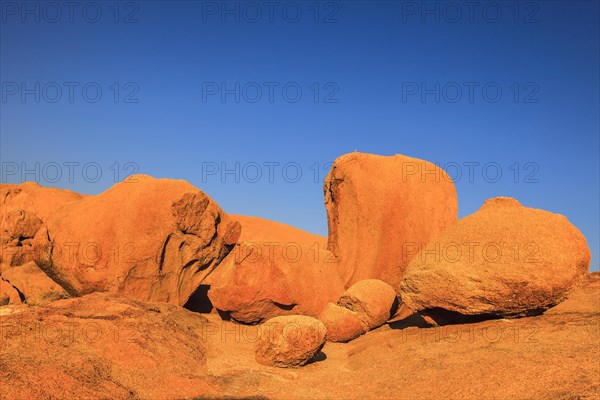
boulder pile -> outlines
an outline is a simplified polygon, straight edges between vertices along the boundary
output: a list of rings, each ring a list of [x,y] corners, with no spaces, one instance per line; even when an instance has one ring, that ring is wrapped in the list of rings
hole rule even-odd
[[[353,152],[337,159],[325,180],[324,191],[329,231],[328,238],[260,218],[227,214],[205,193],[183,180],[159,179],[137,174],[97,195],[85,196],[66,190],[42,187],[34,183],[0,186],[0,306],[23,304],[18,319],[76,322],[95,318],[103,328],[107,321],[131,321],[157,310],[150,318],[162,331],[149,330],[166,341],[146,346],[96,343],[88,353],[103,374],[105,363],[118,362],[142,368],[126,357],[132,351],[140,351],[145,370],[162,357],[178,359],[172,362],[188,369],[169,371],[185,382],[185,374],[204,365],[204,348],[196,341],[195,329],[205,320],[188,310],[217,313],[224,319],[245,324],[259,324],[261,334],[255,345],[255,360],[267,366],[298,367],[316,358],[325,342],[348,342],[387,323],[401,307],[396,319],[416,311],[431,324],[464,323],[465,319],[506,318],[536,315],[560,303],[586,278],[591,256],[585,237],[562,215],[523,206],[515,198],[499,197],[487,201],[478,211],[457,221],[458,202],[454,183],[444,171],[432,163],[401,155],[387,157]],[[132,397],[162,396],[161,387],[152,385]],[[93,378],[108,390],[120,390],[118,384]],[[142,379],[113,370],[119,379]],[[49,349],[62,362],[58,347]],[[11,347],[2,350],[9,360],[12,356]],[[170,303],[150,307],[146,302]],[[84,370],[80,379],[92,379]],[[165,318],[166,311],[176,320]],[[22,357],[23,363],[35,362]]]

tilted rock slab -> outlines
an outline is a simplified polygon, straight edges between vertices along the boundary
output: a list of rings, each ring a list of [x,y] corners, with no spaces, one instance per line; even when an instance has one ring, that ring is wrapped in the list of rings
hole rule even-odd
[[[18,290],[7,281],[0,277],[0,306],[22,304],[22,300]]]
[[[206,277],[232,248],[240,234],[240,225],[226,215],[216,203],[200,190],[183,180],[157,179],[143,175],[134,175],[104,192],[66,205],[49,217],[34,239],[35,262],[54,280],[59,283],[73,296],[94,292],[109,292],[144,300],[165,302],[183,305]]]
[[[401,286],[401,299],[408,307],[416,311],[421,311],[433,319],[451,320],[452,314],[500,316],[505,317],[537,314],[561,302],[587,273],[591,256],[586,240],[579,230],[562,215],[523,206],[515,199],[499,197],[487,201],[478,211],[458,221],[426,246],[410,263]]]
[[[398,289],[407,265],[421,247],[457,219],[457,198],[454,183],[444,171],[431,163],[402,155],[382,156],[355,152],[339,157],[335,162],[324,183],[325,204],[327,212],[329,230],[328,247],[339,260],[339,267],[346,288],[359,281],[367,279],[379,279]]]
[[[26,264],[12,267],[2,273],[2,279],[8,282],[22,294],[26,303],[39,305],[62,299],[69,297],[68,293],[58,284],[52,280],[33,262],[26,263]]]

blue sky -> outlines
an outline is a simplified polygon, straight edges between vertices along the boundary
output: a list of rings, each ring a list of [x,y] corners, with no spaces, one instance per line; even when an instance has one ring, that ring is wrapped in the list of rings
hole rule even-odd
[[[474,212],[488,198],[501,195],[516,197],[525,205],[564,214],[585,234],[593,254],[592,267],[597,269],[600,251],[599,127],[599,3],[595,1],[550,1],[528,2],[477,2],[338,1],[258,2],[146,1],[116,3],[112,1],[80,2],[70,10],[64,3],[2,1],[0,11],[0,108],[2,182],[38,180],[41,184],[66,188],[92,194],[101,192],[133,171],[163,177],[186,179],[209,194],[228,212],[262,216],[326,235],[327,227],[321,184],[333,159],[353,150],[388,155],[400,153],[439,163],[456,179],[460,217]]]

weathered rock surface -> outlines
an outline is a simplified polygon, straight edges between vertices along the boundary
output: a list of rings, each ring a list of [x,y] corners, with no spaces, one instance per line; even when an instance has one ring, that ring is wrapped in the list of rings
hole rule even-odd
[[[117,298],[107,294],[95,293],[80,298],[60,300],[42,307],[32,307],[18,313],[1,317],[0,378],[2,384],[0,398],[10,399],[43,398],[80,399],[85,398],[182,398],[203,393],[210,384],[206,376],[206,320],[203,316],[172,305]]]
[[[0,225],[1,232],[0,237],[1,252],[0,253],[0,262],[9,266],[21,265],[34,259],[33,258],[32,240],[36,233],[42,225],[42,222],[36,215],[29,211],[21,209],[15,209],[3,212],[3,216]]]
[[[85,197],[84,195],[68,190],[49,187],[43,187],[34,182],[26,182],[17,185],[13,184],[0,184],[0,205],[2,205],[2,219],[6,213],[15,210],[25,210],[31,212],[41,220],[44,221],[52,214],[64,205]]]
[[[126,181],[117,184],[103,193],[67,204],[51,215],[36,235],[34,242],[35,261],[53,280],[59,283],[73,296],[94,292],[109,292],[144,300],[165,302],[183,305],[237,241],[241,227],[223,212],[218,205],[205,194],[187,182],[182,180],[156,179],[143,175],[133,175]]]
[[[327,340],[334,342],[347,342],[354,339],[367,332],[368,326],[360,316],[359,314],[347,308],[331,303],[329,303],[322,311],[319,319],[324,325],[327,331]]]
[[[346,290],[338,301],[338,305],[349,309],[357,313],[359,317],[369,329],[373,329],[382,325],[395,313],[397,302],[396,293],[391,286],[382,281],[374,279],[368,279],[356,283]]]
[[[225,259],[210,278],[210,289],[207,293],[213,306],[237,321],[247,323],[260,323],[272,317],[283,315],[299,314],[317,317],[327,303],[336,301],[343,291],[343,285],[340,279],[334,257],[325,248],[325,238],[305,232],[287,225],[254,217],[234,216],[242,225],[242,233],[238,245]]]
[[[33,262],[29,262],[23,265],[12,267],[2,274],[2,279],[6,280],[20,292],[24,296],[26,304],[42,304],[69,297],[68,293],[58,284],[52,280]]]
[[[438,319],[444,323],[462,315],[502,316],[506,317],[537,314],[561,302],[587,273],[591,255],[585,239],[578,229],[562,215],[523,206],[515,199],[500,197],[489,200],[476,212],[462,219],[447,229],[421,251],[411,262],[401,286],[401,296],[404,303],[411,309],[420,311],[434,320]]]
[[[350,153],[337,159],[325,180],[324,188],[329,230],[328,247],[338,259],[340,269],[346,288],[359,281],[367,279],[381,279],[397,290],[407,266],[421,244],[426,243],[457,219],[457,198],[454,183],[444,171],[431,163],[402,155],[386,156],[358,153]]]
[[[64,205],[82,198],[80,194],[67,190],[43,187],[33,181],[20,184],[0,184],[0,273],[10,267],[24,264],[34,259],[32,240],[46,218]]]
[[[314,358],[324,345],[326,338],[326,328],[318,319],[301,315],[287,315],[270,319],[260,327],[260,333],[257,340],[255,353],[257,362],[264,365],[280,367],[296,367],[304,365]]]
[[[17,290],[11,284],[0,277],[0,306],[8,305],[21,304],[22,300]]]

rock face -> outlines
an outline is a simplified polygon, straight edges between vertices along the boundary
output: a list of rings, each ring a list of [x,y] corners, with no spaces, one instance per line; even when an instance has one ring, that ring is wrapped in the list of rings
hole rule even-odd
[[[247,323],[258,323],[279,315],[301,314],[317,317],[328,302],[335,302],[343,291],[343,285],[340,279],[334,258],[325,248],[325,238],[307,233],[287,225],[254,217],[234,216],[242,225],[242,232],[240,242],[221,264],[210,278],[210,289],[207,294],[215,308],[226,313],[236,321]]]
[[[367,332],[368,327],[359,314],[347,308],[342,307],[336,304],[330,303],[323,309],[319,319],[324,325],[327,331],[327,340],[334,342],[347,342],[354,339]]]
[[[2,274],[2,278],[8,282],[18,290],[24,297],[26,303],[31,305],[36,304],[38,305],[69,297],[68,293],[59,285],[53,281],[33,262],[29,262],[23,265],[10,268]]]
[[[202,316],[173,305],[155,303],[151,304],[129,299],[117,299],[107,294],[95,293],[80,298],[60,300],[42,307],[33,307],[18,313],[2,317],[2,333],[0,381],[11,383],[2,386],[2,398],[181,398],[185,398],[202,392],[202,381],[206,375],[206,348],[204,343],[207,320]]]
[[[396,297],[396,293],[392,287],[382,281],[374,279],[369,279],[358,282],[348,289],[338,301],[339,305],[355,312],[363,322],[369,329],[373,329],[382,325],[394,314],[397,303]]]
[[[404,303],[409,307],[443,323],[461,315],[503,316],[520,316],[540,313],[564,300],[570,291],[587,272],[591,256],[585,238],[564,216],[522,206],[516,199],[500,197],[488,200],[477,212],[462,219],[442,233],[412,260],[401,286],[401,296]]]
[[[256,361],[264,365],[280,367],[296,367],[304,365],[316,356],[324,345],[326,337],[326,327],[318,320],[311,317],[299,315],[289,315],[272,318],[260,327],[260,333],[257,340],[255,349]]]
[[[126,181],[117,184],[103,193],[65,205],[49,217],[34,239],[35,261],[52,279],[59,283],[73,296],[94,292],[109,292],[144,300],[165,302],[183,305],[235,244],[240,234],[240,225],[230,218],[205,194],[187,182],[180,180],[156,179],[143,175],[133,175]]]
[[[457,199],[455,187],[450,177],[441,169],[429,162],[401,155],[383,156],[359,153],[350,153],[337,159],[325,180],[324,190],[329,230],[328,247],[338,259],[340,269],[346,288],[359,281],[367,279],[381,279],[397,290],[407,265],[423,243],[427,243],[445,228],[457,219]]]

